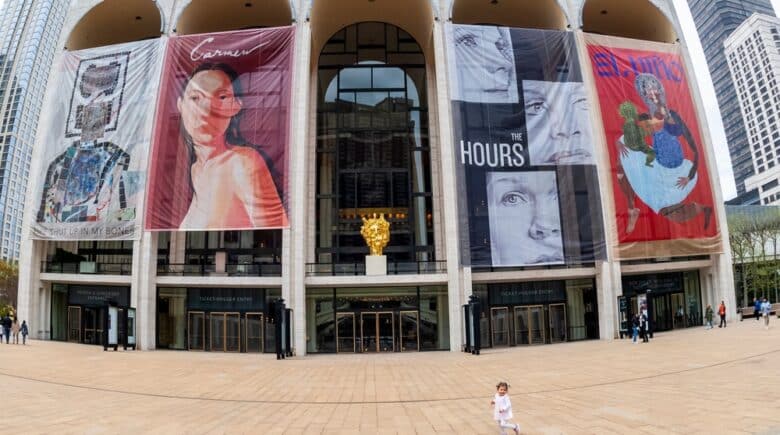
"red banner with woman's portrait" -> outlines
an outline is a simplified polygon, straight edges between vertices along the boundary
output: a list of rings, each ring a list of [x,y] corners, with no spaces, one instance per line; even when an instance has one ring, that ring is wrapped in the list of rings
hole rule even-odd
[[[692,99],[679,46],[586,34],[588,53],[600,106],[611,173],[610,180],[614,197],[616,233],[618,237],[618,254],[621,258],[689,255],[720,250],[719,233],[707,159],[707,147],[700,133],[695,106]]]
[[[287,157],[294,32],[292,27],[284,27],[175,37],[169,40],[159,96],[151,163],[145,226],[146,230],[220,230],[288,228],[286,204]]]

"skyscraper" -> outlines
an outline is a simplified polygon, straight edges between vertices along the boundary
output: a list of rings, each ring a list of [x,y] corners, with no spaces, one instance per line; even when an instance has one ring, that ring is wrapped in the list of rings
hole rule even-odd
[[[0,13],[0,258],[13,260],[19,257],[25,194],[28,181],[31,156],[48,77],[60,32],[69,6],[69,1],[41,0],[7,1]]]
[[[780,18],[755,13],[725,40],[725,53],[747,129],[751,161],[756,173],[745,180],[747,190],[758,190],[762,204],[780,204],[780,133],[780,113],[776,110],[780,103],[780,88],[777,84],[780,79]]]
[[[745,180],[755,173],[752,161],[747,134],[741,114],[734,85],[730,76],[723,45],[726,38],[744,21],[754,13],[775,15],[770,0],[689,0],[689,4],[702,44],[712,77],[726,133],[738,195],[746,194]]]

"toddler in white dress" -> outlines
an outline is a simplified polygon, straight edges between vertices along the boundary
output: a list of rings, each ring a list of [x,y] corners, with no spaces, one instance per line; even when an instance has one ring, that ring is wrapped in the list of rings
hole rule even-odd
[[[505,429],[512,429],[515,434],[520,434],[519,425],[511,422],[510,421],[513,417],[511,401],[508,395],[508,391],[509,385],[505,382],[499,382],[496,387],[498,390],[490,404],[494,406],[494,420],[496,420],[499,426],[502,435],[506,435]]]

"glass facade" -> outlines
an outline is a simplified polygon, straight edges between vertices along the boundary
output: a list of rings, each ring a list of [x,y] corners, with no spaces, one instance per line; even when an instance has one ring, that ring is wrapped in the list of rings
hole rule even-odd
[[[347,288],[308,289],[306,296],[306,327],[307,353],[356,353],[413,351],[424,350],[446,350],[450,348],[449,335],[448,294],[445,286],[429,287]]]
[[[474,293],[481,301],[480,327],[482,347],[494,347],[539,344],[546,344],[599,338],[598,321],[598,308],[595,282],[592,278],[575,280],[477,284],[473,288]]]
[[[408,33],[390,24],[370,22],[353,25],[341,30],[331,37],[320,54],[318,73],[317,128],[317,263],[361,263],[368,250],[360,234],[361,217],[375,213],[383,213],[393,228],[393,234],[385,252],[390,261],[410,262],[434,260],[432,209],[425,60],[419,45]]]
[[[648,311],[653,331],[663,331],[703,325],[703,305],[699,275],[698,271],[688,271],[684,272],[663,273],[623,276],[623,295],[628,299],[628,320],[637,312],[643,300],[647,301]]]
[[[241,288],[179,288],[159,287],[157,295],[157,347],[166,349],[258,353],[275,351],[275,323],[274,304],[281,296],[281,289]]]
[[[0,258],[15,260],[19,258],[25,194],[27,186],[34,142],[50,68],[57,48],[57,41],[68,10],[68,2],[49,0],[32,1],[7,1],[0,12],[0,68]]]

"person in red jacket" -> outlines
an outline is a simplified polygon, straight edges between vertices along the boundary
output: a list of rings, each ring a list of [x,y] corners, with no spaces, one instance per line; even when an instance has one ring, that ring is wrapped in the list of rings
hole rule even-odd
[[[721,300],[721,304],[720,304],[718,309],[718,313],[720,317],[720,321],[719,328],[722,327],[726,327],[726,309],[725,302]]]

